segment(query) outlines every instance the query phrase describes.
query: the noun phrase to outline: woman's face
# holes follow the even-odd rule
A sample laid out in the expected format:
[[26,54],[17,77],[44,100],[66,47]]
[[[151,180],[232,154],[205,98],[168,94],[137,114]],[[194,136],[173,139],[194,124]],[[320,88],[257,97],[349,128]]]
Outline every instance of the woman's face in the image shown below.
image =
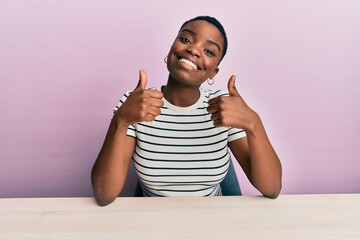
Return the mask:
[[167,67],[172,78],[188,85],[199,86],[209,78],[213,78],[219,70],[217,66],[221,58],[223,47],[223,37],[219,30],[213,25],[203,20],[191,21],[183,27],[174,41],[168,54]]

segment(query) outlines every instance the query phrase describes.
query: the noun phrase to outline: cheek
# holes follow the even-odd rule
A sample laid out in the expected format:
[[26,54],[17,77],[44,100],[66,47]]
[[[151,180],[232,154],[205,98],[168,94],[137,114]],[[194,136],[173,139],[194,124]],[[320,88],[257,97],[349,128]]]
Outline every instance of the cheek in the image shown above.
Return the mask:
[[173,51],[173,45],[172,45],[169,50],[167,56],[170,56]]
[[178,42],[180,41],[175,40],[172,44],[170,48],[170,52],[174,52],[180,49],[182,45],[182,44]]
[[220,60],[216,59],[212,59],[208,61],[206,62],[208,63],[206,63],[208,67],[207,66],[207,71],[209,71],[211,73],[216,70],[216,69],[218,66],[218,61]]

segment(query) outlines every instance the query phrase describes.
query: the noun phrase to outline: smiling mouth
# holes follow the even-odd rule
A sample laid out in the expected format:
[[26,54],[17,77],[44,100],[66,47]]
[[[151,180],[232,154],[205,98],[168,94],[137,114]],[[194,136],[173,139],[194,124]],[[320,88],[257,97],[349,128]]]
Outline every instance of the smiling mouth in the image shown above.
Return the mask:
[[191,61],[181,57],[178,59],[181,63],[182,62],[193,68],[193,69],[198,70],[198,68],[196,64]]

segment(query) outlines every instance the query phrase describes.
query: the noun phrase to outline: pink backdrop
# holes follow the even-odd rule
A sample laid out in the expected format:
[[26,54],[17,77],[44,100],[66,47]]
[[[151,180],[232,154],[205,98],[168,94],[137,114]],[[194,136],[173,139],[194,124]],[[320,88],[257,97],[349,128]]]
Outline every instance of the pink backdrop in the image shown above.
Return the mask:
[[[0,197],[83,196],[91,196],[90,170],[103,141],[113,108],[124,91],[133,89],[137,81],[139,68],[145,69],[149,77],[149,88],[166,82],[167,72],[163,60],[182,22],[197,15],[211,15],[217,17],[225,26],[229,39],[229,51],[221,65],[221,69],[212,88],[225,89],[230,74],[238,74],[237,87],[246,101],[261,115],[273,144],[283,163],[283,194],[314,193],[360,193],[360,1],[287,1],[283,0],[269,1],[169,1],[110,1],[66,0],[62,1],[18,0],[0,0]],[[259,194],[248,183],[241,170],[237,168],[244,194]],[[130,179],[122,195],[130,195],[134,182],[134,172],[130,170]]]

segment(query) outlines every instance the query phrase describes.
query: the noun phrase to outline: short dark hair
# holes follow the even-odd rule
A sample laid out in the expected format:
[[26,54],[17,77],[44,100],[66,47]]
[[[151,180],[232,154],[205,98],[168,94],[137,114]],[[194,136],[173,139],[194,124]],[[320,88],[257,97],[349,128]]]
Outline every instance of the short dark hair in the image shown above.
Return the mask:
[[222,35],[223,39],[223,50],[222,55],[219,62],[220,63],[224,57],[227,51],[228,43],[228,42],[225,30],[221,23],[215,18],[210,16],[200,16],[193,18],[183,23],[180,29],[180,30],[187,24],[194,21],[201,20],[207,21],[209,23],[213,25],[219,30]]

